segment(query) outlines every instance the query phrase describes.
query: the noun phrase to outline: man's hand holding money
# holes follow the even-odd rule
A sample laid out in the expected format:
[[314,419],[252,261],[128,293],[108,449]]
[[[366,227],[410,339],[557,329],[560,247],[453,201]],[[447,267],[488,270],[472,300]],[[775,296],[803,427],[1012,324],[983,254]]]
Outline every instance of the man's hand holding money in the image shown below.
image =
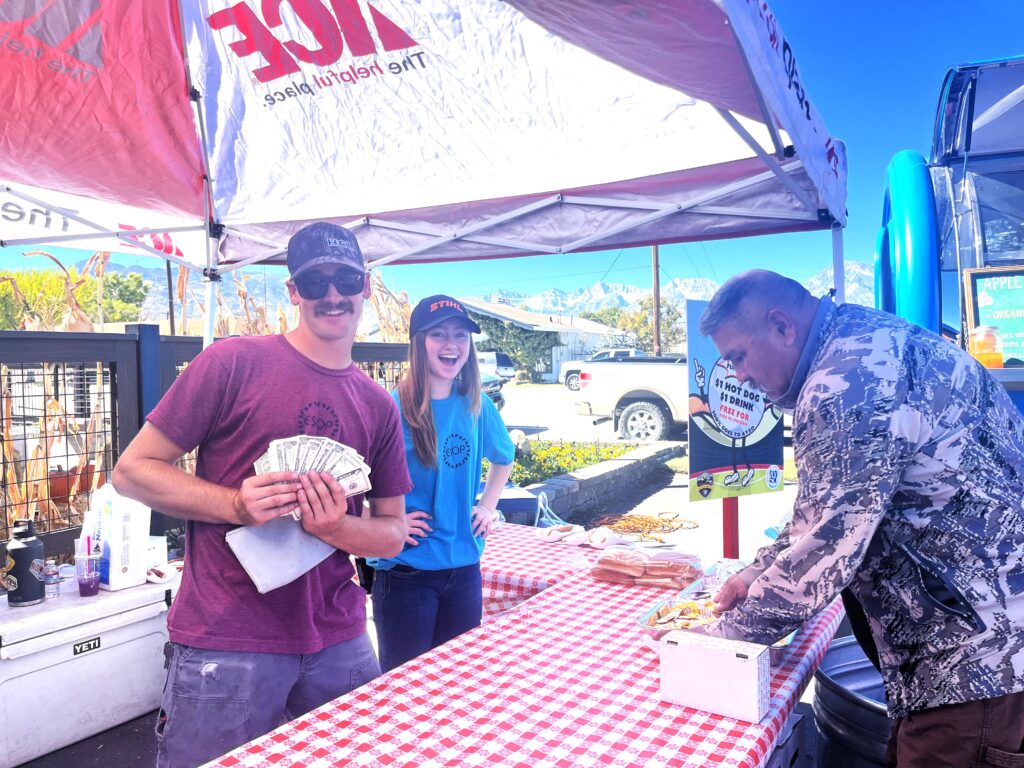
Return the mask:
[[247,477],[232,499],[232,506],[240,524],[259,526],[294,509],[298,501],[297,493],[300,489],[299,476],[293,471],[278,471]]
[[337,534],[343,526],[347,515],[347,497],[340,483],[330,473],[310,471],[298,477],[300,487],[296,495],[301,513],[301,524],[308,533],[324,540]]

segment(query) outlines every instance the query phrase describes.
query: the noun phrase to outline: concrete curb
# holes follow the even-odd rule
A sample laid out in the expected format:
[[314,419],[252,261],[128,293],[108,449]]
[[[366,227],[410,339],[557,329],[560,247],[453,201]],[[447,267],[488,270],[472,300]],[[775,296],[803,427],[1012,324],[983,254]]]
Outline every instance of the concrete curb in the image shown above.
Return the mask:
[[545,492],[552,512],[566,520],[571,520],[573,510],[624,486],[637,483],[669,459],[684,453],[684,447],[678,443],[656,442],[642,445],[618,457],[573,472],[552,477],[542,482],[526,486],[526,490],[536,495]]

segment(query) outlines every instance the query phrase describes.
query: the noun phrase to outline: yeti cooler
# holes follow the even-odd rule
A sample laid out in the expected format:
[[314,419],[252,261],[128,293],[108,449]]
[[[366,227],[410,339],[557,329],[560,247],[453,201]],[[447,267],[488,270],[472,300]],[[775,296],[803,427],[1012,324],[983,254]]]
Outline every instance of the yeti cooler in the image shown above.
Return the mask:
[[165,678],[163,649],[167,639],[166,617],[171,595],[170,584],[149,584],[116,592],[102,592],[94,597],[79,598],[75,580],[62,582],[60,597],[32,607],[10,608],[4,599],[0,607],[0,768],[10,768],[98,733],[158,708]]

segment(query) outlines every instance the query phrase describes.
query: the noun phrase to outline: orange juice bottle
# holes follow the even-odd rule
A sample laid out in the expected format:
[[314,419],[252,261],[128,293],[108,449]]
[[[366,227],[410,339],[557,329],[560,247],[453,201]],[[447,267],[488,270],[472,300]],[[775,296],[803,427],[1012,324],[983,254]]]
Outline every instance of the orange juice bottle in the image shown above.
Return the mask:
[[1003,368],[1003,356],[1001,342],[998,332],[998,328],[993,326],[978,326],[971,333],[969,341],[969,351],[985,368]]

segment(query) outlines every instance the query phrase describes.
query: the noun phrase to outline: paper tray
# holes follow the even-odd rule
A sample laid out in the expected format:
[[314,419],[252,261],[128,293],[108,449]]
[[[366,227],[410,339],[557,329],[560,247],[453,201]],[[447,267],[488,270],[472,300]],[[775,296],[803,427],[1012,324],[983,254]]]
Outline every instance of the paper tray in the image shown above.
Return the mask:
[[[684,628],[674,627],[654,627],[649,624],[650,618],[664,606],[685,601],[700,600],[713,596],[718,586],[717,581],[713,577],[709,579],[703,578],[699,579],[672,597],[660,600],[654,604],[639,617],[636,622],[642,632],[653,640],[658,641],[662,636],[675,629],[682,631],[691,631]],[[774,666],[780,664],[788,653],[789,647],[797,632],[794,631],[769,646],[770,664]]]

